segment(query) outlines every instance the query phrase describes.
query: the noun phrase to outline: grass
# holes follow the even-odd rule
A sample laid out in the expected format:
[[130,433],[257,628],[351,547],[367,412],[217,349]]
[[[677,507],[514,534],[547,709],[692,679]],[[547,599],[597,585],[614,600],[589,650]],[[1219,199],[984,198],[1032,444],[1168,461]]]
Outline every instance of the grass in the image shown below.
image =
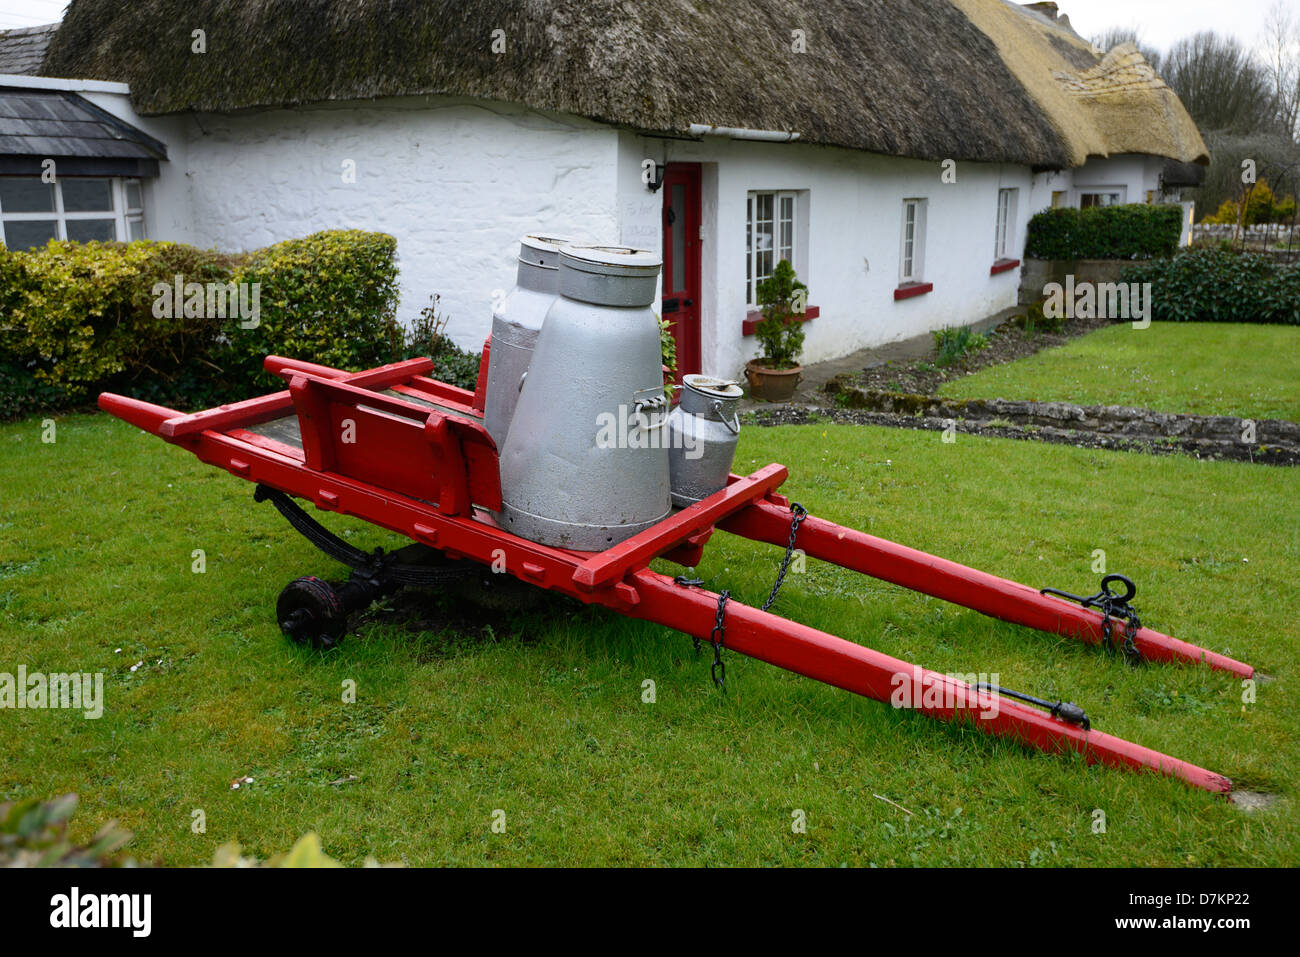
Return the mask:
[[1103,328],[1071,342],[1010,363],[986,368],[972,375],[942,384],[939,394],[954,398],[998,398],[1132,406],[1166,412],[1300,421],[1300,327],[1202,323],[1155,323],[1143,330],[1124,323]]
[[[718,695],[686,636],[556,598],[527,613],[458,612],[453,597],[430,608],[425,629],[374,621],[328,656],[288,645],[271,619],[277,591],[296,575],[339,571],[252,496],[252,487],[114,419],[87,414],[59,419],[56,444],[41,444],[39,419],[0,426],[0,670],[105,671],[105,715],[94,721],[66,711],[0,710],[0,801],[77,791],[83,799],[71,835],[80,841],[113,816],[136,835],[128,850],[144,861],[199,865],[230,839],[265,858],[315,829],[328,853],[354,865],[367,856],[413,864],[1064,865],[1294,865],[1300,861],[1296,684],[1299,471],[966,437],[949,446],[935,433],[827,425],[745,430],[736,470],[782,460],[793,467],[787,490],[816,513],[1035,585],[1089,591],[1094,548],[1138,581],[1144,622],[1251,662],[1275,678],[1245,707],[1239,681],[1207,670],[1154,666],[1134,670],[1074,641],[1053,639],[816,562],[788,579],[775,611],[944,672],[998,672],[1005,686],[1082,703],[1099,728],[1230,775],[1240,786],[1279,794],[1275,807],[1251,815],[1172,780],[1086,766],[889,708],[731,654],[728,696]],[[709,547],[699,576],[755,605],[767,594],[780,552],[719,533]],[[388,543],[379,531],[331,516],[360,545]],[[1093,834],[1094,809],[1106,812],[1107,832]],[[656,704],[642,703],[645,680],[656,682]],[[191,571],[197,548],[206,550],[206,572]],[[341,701],[345,681],[356,682],[356,703]],[[191,830],[195,808],[206,814],[206,832]],[[806,814],[807,833],[791,831],[796,810]],[[491,830],[495,810],[505,812],[505,833]]]

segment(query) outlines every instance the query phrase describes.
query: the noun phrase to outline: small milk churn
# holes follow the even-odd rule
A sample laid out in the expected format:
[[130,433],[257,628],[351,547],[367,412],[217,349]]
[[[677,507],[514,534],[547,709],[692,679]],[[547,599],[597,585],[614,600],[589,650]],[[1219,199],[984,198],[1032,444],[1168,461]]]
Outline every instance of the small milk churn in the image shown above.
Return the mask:
[[667,421],[659,330],[652,308],[662,259],[654,253],[612,246],[565,246],[560,254],[559,297],[546,315],[501,453],[500,464],[503,505],[499,520],[505,529],[534,542],[581,551],[598,551],[611,547],[663,519],[670,511]]
[[484,413],[484,426],[500,449],[505,438],[545,315],[558,295],[559,249],[567,240],[529,235],[521,239],[516,284],[494,311]]
[[738,384],[703,375],[685,375],[679,404],[669,417],[668,438],[672,503],[679,507],[686,507],[724,488],[730,474],[740,432],[738,407],[743,391]]

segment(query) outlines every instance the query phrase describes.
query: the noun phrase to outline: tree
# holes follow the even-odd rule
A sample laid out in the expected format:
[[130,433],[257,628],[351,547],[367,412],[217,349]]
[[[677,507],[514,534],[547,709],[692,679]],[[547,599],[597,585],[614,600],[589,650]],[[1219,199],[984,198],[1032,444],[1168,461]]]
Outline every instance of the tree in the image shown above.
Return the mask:
[[1300,23],[1283,0],[1275,0],[1264,20],[1260,44],[1265,75],[1269,83],[1280,130],[1293,137],[1300,136]]
[[1278,127],[1272,84],[1263,65],[1236,39],[1211,32],[1200,32],[1176,42],[1162,62],[1162,76],[1181,101],[1202,131],[1224,131],[1242,134],[1275,132]]

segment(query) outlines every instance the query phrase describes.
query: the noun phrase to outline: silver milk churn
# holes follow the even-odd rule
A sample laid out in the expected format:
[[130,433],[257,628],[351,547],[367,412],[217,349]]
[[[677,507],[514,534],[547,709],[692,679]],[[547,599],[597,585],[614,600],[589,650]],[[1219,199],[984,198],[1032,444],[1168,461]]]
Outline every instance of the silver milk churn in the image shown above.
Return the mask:
[[503,507],[498,520],[506,530],[537,543],[581,551],[605,550],[664,519],[670,512],[667,418],[659,330],[651,304],[655,301],[661,258],[654,253],[612,246],[565,246],[560,255],[559,296],[545,318],[500,457]]
[[558,295],[559,249],[567,240],[529,235],[521,239],[516,284],[494,311],[492,327],[484,413],[484,426],[500,449],[505,438],[545,315]]
[[671,412],[667,428],[670,466],[671,500],[675,506],[686,507],[724,488],[730,474],[740,433],[738,405],[744,393],[738,384],[703,375],[685,375],[678,407]]

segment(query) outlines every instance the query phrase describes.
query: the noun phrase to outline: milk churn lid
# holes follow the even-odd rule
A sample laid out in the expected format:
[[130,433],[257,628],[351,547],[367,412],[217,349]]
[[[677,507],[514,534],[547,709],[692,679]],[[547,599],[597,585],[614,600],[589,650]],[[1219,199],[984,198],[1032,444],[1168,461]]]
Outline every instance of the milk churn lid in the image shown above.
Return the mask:
[[610,245],[584,245],[570,244],[560,251],[568,266],[581,271],[604,275],[635,277],[657,274],[663,262],[659,255],[650,251]]
[[622,246],[568,245],[561,249],[560,294],[565,297],[594,304],[630,307],[647,306],[654,302],[662,259],[657,253]]
[[570,240],[534,235],[528,235],[521,238],[519,261],[527,264],[544,268],[558,269],[560,248],[569,244]]
[[683,377],[683,382],[688,388],[713,398],[731,400],[742,398],[744,393],[739,384],[733,381],[719,379],[715,377],[701,374],[690,374]]

